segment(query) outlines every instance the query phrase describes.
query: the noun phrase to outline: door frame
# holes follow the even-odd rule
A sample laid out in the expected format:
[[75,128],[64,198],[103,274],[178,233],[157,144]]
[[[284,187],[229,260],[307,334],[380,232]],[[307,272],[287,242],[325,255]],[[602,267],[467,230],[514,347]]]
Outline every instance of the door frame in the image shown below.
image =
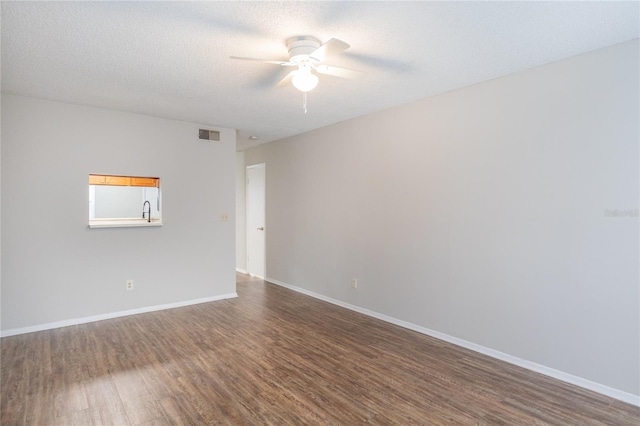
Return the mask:
[[265,162],[245,166],[245,218],[246,260],[245,258],[247,271],[249,275],[265,279],[266,275],[266,240],[267,236],[265,231],[262,251],[263,255],[264,276],[265,277],[253,274],[249,270],[249,239],[250,241],[249,232],[249,201],[248,203],[249,196],[249,192],[248,188],[249,184],[248,170],[251,169],[260,168],[264,169],[263,194],[264,192],[264,211],[262,212],[266,226],[266,164]]

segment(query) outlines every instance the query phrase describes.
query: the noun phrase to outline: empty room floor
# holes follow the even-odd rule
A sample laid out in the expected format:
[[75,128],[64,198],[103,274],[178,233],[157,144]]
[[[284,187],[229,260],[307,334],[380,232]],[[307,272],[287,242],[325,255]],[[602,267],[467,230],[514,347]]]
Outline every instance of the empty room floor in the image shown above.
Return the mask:
[[279,424],[329,424],[336,425],[383,424],[403,425],[416,424],[597,424],[640,425],[639,408],[476,353],[273,285],[238,274],[237,298],[10,337],[1,339],[1,425],[58,425]]

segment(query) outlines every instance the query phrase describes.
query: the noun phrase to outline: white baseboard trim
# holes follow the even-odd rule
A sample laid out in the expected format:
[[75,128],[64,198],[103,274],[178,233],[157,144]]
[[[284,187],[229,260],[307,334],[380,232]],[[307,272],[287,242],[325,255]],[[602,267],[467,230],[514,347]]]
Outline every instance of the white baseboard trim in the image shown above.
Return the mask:
[[261,276],[253,274],[245,270],[240,268],[236,268],[236,272],[243,273],[243,274],[250,275],[251,277],[260,279],[264,280],[265,278]]
[[122,311],[60,321],[32,326],[27,327],[4,330],[0,332],[0,337],[5,337],[52,329],[104,320],[150,312],[175,308],[239,297],[236,292],[228,294],[166,304],[139,308]]
[[335,299],[267,277],[265,281],[269,282],[318,299],[377,319],[433,337],[453,344],[527,369],[604,395],[636,406],[640,406],[640,396],[613,388],[558,370],[517,357],[458,338],[382,314]]

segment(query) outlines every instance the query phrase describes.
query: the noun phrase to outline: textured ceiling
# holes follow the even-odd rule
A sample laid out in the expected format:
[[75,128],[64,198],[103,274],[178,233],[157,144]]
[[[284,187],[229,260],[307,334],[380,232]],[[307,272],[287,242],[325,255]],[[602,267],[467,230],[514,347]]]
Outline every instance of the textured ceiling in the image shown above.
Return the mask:
[[[639,2],[5,2],[1,4],[2,90],[6,92],[115,109],[238,129],[238,150],[440,93],[639,37]],[[312,35],[324,42],[333,37],[346,41],[352,48],[325,63],[367,72],[363,78],[354,81],[321,75],[318,87],[309,94],[309,112],[305,115],[302,108],[302,94],[292,87],[273,87],[289,70],[275,65],[230,60],[229,55],[288,60],[285,39],[298,35]],[[256,143],[248,139],[250,134],[261,137]]]

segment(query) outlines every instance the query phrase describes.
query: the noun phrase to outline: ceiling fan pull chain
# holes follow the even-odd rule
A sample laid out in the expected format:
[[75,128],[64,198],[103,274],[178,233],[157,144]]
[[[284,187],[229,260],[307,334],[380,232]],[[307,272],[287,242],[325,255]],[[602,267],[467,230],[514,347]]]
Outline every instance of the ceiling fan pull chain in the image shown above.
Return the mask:
[[304,113],[307,114],[307,92],[303,92],[303,105]]

